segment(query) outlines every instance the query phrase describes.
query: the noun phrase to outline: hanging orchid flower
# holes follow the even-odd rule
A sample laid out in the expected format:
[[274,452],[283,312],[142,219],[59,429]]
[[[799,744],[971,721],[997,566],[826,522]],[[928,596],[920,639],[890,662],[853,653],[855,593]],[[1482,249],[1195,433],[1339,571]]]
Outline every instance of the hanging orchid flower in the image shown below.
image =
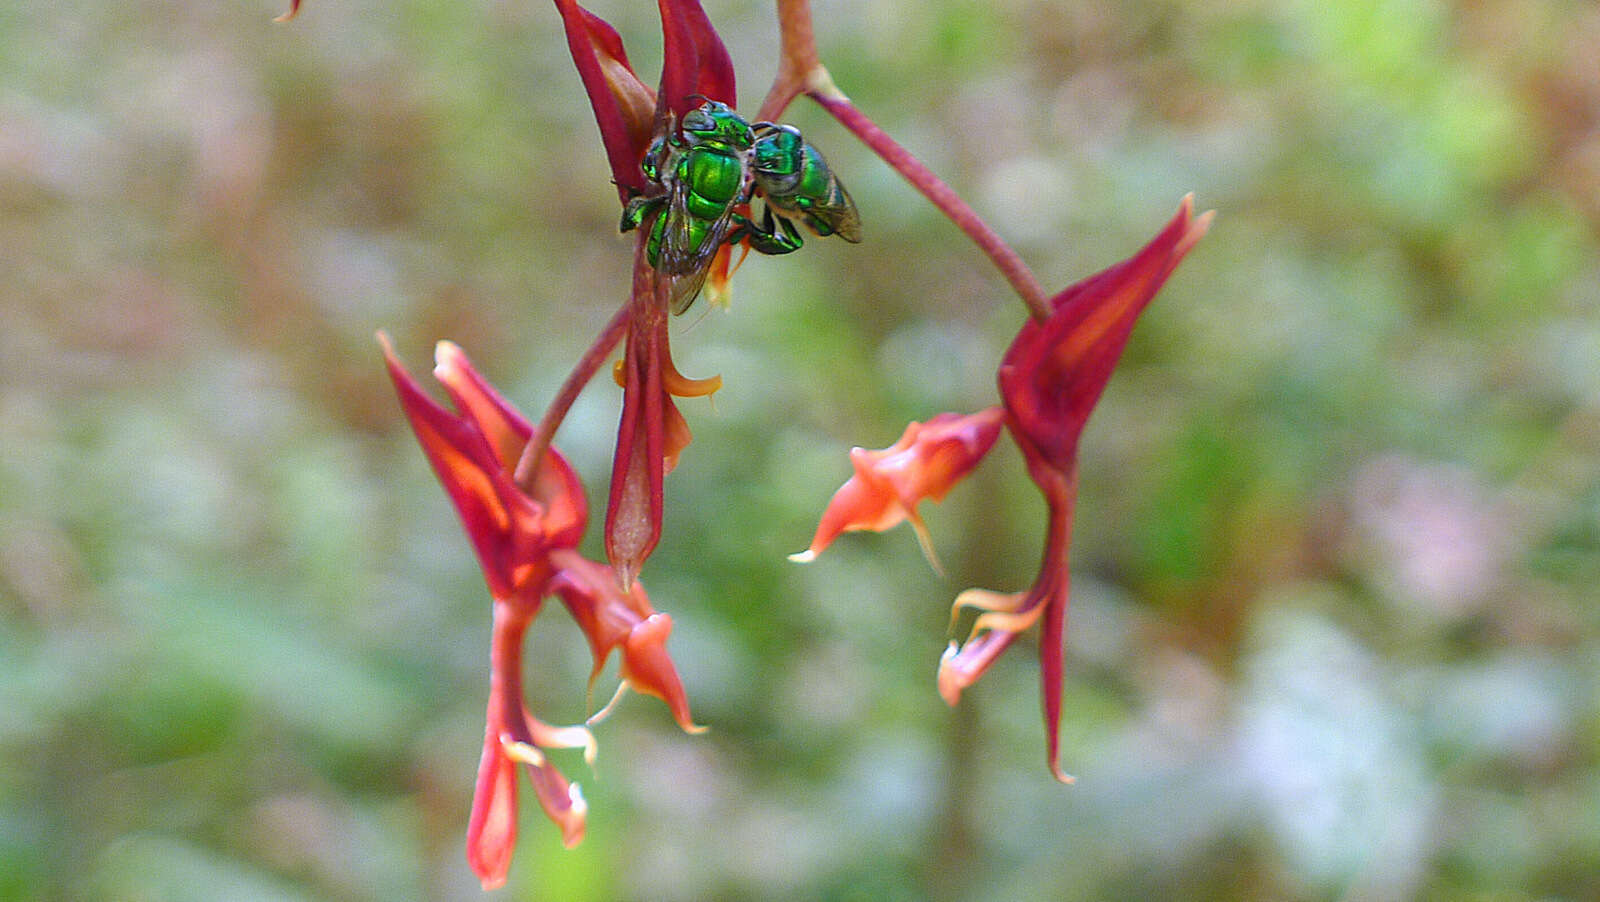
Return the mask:
[[[619,371],[623,395],[605,529],[606,551],[622,585],[629,586],[659,541],[663,511],[663,478],[692,436],[672,397],[708,395],[720,387],[720,378],[693,380],[680,375],[671,362],[667,286],[647,257],[650,228],[639,229],[629,301],[574,372],[524,454],[518,476],[526,479],[573,399],[615,345],[626,335],[624,355]],[[686,113],[708,100],[735,106],[735,77],[730,57],[697,0],[660,0],[664,60],[658,91],[653,91],[636,75],[614,28],[572,0],[555,0],[566,31],[569,50],[592,106],[619,196],[624,203],[650,190],[642,163],[652,143],[676,126]],[[713,295],[726,298],[732,244],[716,248],[710,267]]]
[[938,502],[986,456],[998,436],[1005,413],[997,406],[969,416],[943,412],[924,423],[911,422],[897,443],[882,450],[851,449],[850,456],[855,475],[838,490],[830,502],[809,548],[789,558],[799,564],[811,561],[845,531],[882,531],[909,520],[926,557],[938,570],[937,559],[927,530],[916,508],[924,498]]
[[531,490],[524,490],[512,479],[512,470],[532,430],[528,422],[483,379],[456,345],[440,342],[434,372],[457,410],[452,413],[431,399],[400,365],[385,337],[380,336],[392,381],[417,438],[456,509],[476,551],[493,601],[489,699],[483,752],[468,830],[468,861],[487,889],[505,881],[516,836],[517,762],[525,765],[540,805],[570,847],[582,839],[587,807],[577,784],[570,784],[543,754],[550,748],[581,748],[592,763],[597,742],[585,726],[552,727],[527,712],[521,687],[523,637],[548,596],[559,596],[590,642],[595,660],[591,685],[613,650],[621,649],[621,686],[663,699],[682,728],[694,731],[681,681],[664,648],[672,620],[652,609],[641,585],[622,590],[606,566],[586,559],[576,549],[587,525],[587,506],[581,481],[556,448],[546,450]]
[[[1022,450],[1031,477],[1045,498],[1048,516],[1041,569],[1029,591],[1007,594],[974,588],[958,595],[952,610],[952,625],[963,608],[980,610],[965,641],[952,641],[941,659],[937,680],[940,695],[951,705],[1023,631],[1042,621],[1040,642],[1041,684],[1049,769],[1061,782],[1072,782],[1059,768],[1058,737],[1063,666],[1062,647],[1068,596],[1067,565],[1077,481],[1077,449],[1080,436],[1113,371],[1137,319],[1185,255],[1206,232],[1212,215],[1193,216],[1191,199],[1185,198],[1173,220],[1137,255],[1072,286],[1049,299],[1049,316],[1027,319],[1000,365],[998,379],[1006,430]],[[809,561],[841,531],[856,529],[882,531],[910,519],[927,549],[926,533],[913,507],[922,497],[938,500],[974,468],[993,441],[1001,408],[992,408],[974,415],[939,414],[925,425],[912,423],[899,443],[880,452],[851,451],[856,475],[837,492],[824,514],[811,548],[794,559]]]

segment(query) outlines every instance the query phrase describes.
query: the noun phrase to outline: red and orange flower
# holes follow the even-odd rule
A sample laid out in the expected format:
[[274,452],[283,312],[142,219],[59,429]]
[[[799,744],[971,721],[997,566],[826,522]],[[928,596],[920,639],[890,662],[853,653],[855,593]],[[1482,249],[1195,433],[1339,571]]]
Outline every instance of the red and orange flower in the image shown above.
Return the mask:
[[[572,0],[555,0],[565,26],[569,49],[594,111],[619,195],[623,201],[648,189],[639,163],[654,138],[707,98],[736,106],[735,76],[729,54],[697,0],[660,0],[664,59],[659,91],[653,92],[635,75],[616,30]],[[710,393],[720,381],[684,379],[672,366],[668,333],[667,280],[659,279],[643,253],[648,230],[640,230],[635,257],[624,358],[620,371],[624,391],[605,528],[606,552],[624,585],[631,583],[659,541],[663,511],[663,477],[691,436],[671,397]],[[710,266],[709,294],[726,298],[731,246],[723,246]]]
[[638,582],[623,590],[610,568],[583,557],[576,549],[587,525],[587,506],[581,481],[557,449],[546,450],[531,490],[525,491],[513,480],[513,471],[532,430],[532,426],[481,377],[458,347],[445,341],[437,345],[435,374],[456,409],[449,411],[429,397],[397,360],[386,338],[381,337],[390,375],[404,411],[424,451],[451,500],[476,551],[493,601],[489,699],[483,752],[468,830],[468,859],[486,889],[505,881],[516,836],[517,762],[525,765],[540,805],[570,846],[582,839],[587,808],[582,795],[546,758],[544,749],[581,747],[592,761],[597,743],[585,726],[556,727],[543,723],[526,710],[521,686],[523,637],[547,597],[558,596],[589,640],[595,661],[591,684],[612,652],[620,649],[622,686],[663,699],[682,728],[693,731],[687,698],[664,644],[671,629],[670,616],[654,611]]
[[[539,433],[480,376],[457,346],[440,342],[434,372],[454,403],[455,413],[434,402],[399,364],[385,337],[383,351],[404,411],[477,552],[494,603],[490,690],[484,743],[467,838],[469,862],[487,889],[506,879],[516,835],[517,763],[525,765],[540,805],[571,847],[584,835],[586,807],[581,791],[549,763],[545,749],[578,747],[591,761],[597,745],[587,726],[551,727],[525,708],[520,681],[524,633],[548,597],[559,597],[588,639],[594,658],[591,686],[613,651],[621,650],[619,695],[628,688],[663,699],[683,729],[695,731],[681,682],[664,645],[672,627],[670,616],[654,611],[636,575],[660,537],[663,476],[689,441],[689,430],[671,397],[710,394],[721,380],[691,380],[678,373],[670,359],[664,291],[644,257],[642,232],[629,303],[583,359],[573,381],[575,395],[625,332],[627,349],[617,371],[624,398],[605,531],[608,565],[589,560],[576,551],[587,524],[587,502],[579,478],[550,440],[564,410],[558,403]],[[697,0],[660,0],[665,50],[659,93],[636,77],[614,28],[571,0],[556,0],[576,68],[591,102],[621,200],[648,188],[639,163],[654,135],[705,98],[734,103],[734,74],[729,56]],[[713,263],[711,292],[725,296],[729,248]]]
[[[1027,320],[1002,360],[998,374],[1005,429],[1022,450],[1030,475],[1046,499],[1048,514],[1044,552],[1039,573],[1029,591],[1005,594],[974,588],[959,594],[952,608],[952,624],[963,607],[980,610],[965,641],[952,641],[942,657],[936,683],[942,697],[951,705],[1023,631],[1040,622],[1041,689],[1049,768],[1060,781],[1072,782],[1059,768],[1058,732],[1063,667],[1062,646],[1068,597],[1067,564],[1077,483],[1077,449],[1080,436],[1113,371],[1137,319],[1185,255],[1206,232],[1212,215],[1193,216],[1191,198],[1185,198],[1175,218],[1138,254],[1064,290],[1049,300],[1049,316]],[[909,519],[927,550],[926,534],[914,506],[926,497],[938,501],[975,467],[995,439],[1002,408],[991,408],[973,415],[939,414],[926,424],[911,423],[898,443],[880,451],[852,450],[853,477],[834,495],[810,548],[793,558],[809,561],[843,531],[885,530]]]

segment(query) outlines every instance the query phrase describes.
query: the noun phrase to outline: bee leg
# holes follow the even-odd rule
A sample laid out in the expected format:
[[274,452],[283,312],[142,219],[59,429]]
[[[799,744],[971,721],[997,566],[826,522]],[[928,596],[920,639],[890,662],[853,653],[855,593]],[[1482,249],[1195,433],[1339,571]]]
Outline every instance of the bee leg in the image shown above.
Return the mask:
[[773,255],[787,254],[799,249],[804,242],[788,219],[775,217],[770,206],[765,208],[762,225],[758,226],[746,219],[739,224],[753,249],[762,254]]
[[624,207],[619,224],[619,231],[625,233],[638,227],[643,220],[642,206],[636,204],[637,198],[632,198]]
[[827,237],[835,233],[835,229],[831,223],[812,213],[806,213],[803,218],[807,226],[820,237]]
[[619,230],[624,233],[639,227],[652,210],[660,205],[664,199],[660,197],[653,197],[635,196],[628,201],[624,208],[619,225]]

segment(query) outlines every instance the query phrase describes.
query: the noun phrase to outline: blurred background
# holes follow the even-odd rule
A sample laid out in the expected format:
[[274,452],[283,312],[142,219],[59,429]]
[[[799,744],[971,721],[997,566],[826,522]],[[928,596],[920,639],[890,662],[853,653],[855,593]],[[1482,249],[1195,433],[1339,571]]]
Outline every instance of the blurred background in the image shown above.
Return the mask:
[[[680,369],[727,380],[715,401],[683,404],[697,439],[668,481],[666,535],[643,580],[677,625],[671,645],[707,735],[684,736],[657,701],[632,696],[600,727],[597,767],[557,756],[592,804],[587,840],[571,852],[529,803],[505,899],[1600,899],[1600,10],[1587,0],[1147,2],[814,0],[820,52],[844,91],[991,219],[1053,291],[1132,254],[1192,191],[1219,219],[1145,316],[1084,440],[1062,740],[1071,789],[1046,773],[1034,644],[1021,642],[952,710],[933,691],[952,598],[967,586],[1016,591],[1033,579],[1044,510],[1007,442],[946,503],[924,509],[949,578],[931,572],[908,531],[846,537],[809,567],[787,563],[848,471],[847,447],[889,445],[909,420],[994,403],[993,370],[1024,312],[972,245],[814,105],[787,114],[827,155],[862,209],[865,243],[811,240],[800,254],[747,262],[728,312],[698,307],[673,327]],[[486,693],[489,600],[468,544],[399,414],[372,335],[385,328],[412,369],[426,374],[436,339],[456,340],[512,399],[535,416],[626,292],[630,257],[596,129],[549,2],[313,0],[292,25],[272,24],[284,3],[66,0],[0,11],[0,900],[477,900],[462,847]],[[552,723],[583,718],[587,649],[563,610],[548,608],[531,637],[530,705]],[[775,69],[772,3],[705,0],[739,67],[742,109],[754,111]],[[598,379],[557,438],[602,506],[620,392]],[[594,0],[650,82],[660,62],[655,3]]]

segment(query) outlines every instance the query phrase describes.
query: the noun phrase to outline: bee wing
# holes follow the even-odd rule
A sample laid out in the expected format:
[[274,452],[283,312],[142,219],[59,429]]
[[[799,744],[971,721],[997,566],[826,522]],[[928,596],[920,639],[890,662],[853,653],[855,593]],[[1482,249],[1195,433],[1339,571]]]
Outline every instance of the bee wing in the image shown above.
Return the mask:
[[674,315],[680,315],[686,311],[698,296],[708,278],[710,266],[706,266],[699,269],[680,274],[672,274],[659,269],[654,270],[653,290],[658,298],[665,294],[668,307]]
[[[862,240],[861,221],[858,209],[840,180],[835,176],[830,179],[828,195],[825,203],[816,205],[807,211],[809,215],[824,223],[834,234],[851,243],[858,243]],[[822,235],[821,229],[815,229]],[[814,229],[815,225],[808,222]]]
[[674,182],[668,195],[666,208],[661,215],[666,218],[661,237],[658,264],[660,271],[670,275],[680,275],[694,269],[694,258],[698,249],[695,240],[695,219],[687,208],[688,189],[682,182]]
[[666,214],[669,218],[663,234],[658,268],[661,273],[675,278],[668,297],[673,314],[681,314],[691,306],[704,285],[711,262],[724,242],[731,228],[735,214],[735,205],[730,203],[716,219],[697,230],[696,221],[685,207],[686,188],[675,183]]
[[723,245],[731,228],[735,214],[734,206],[730,204],[707,228],[697,250],[691,257],[691,266],[679,276],[671,291],[671,310],[675,315],[685,312],[692,304],[700,292],[706,280],[709,269],[717,252]]
[[669,303],[671,312],[675,315],[680,315],[687,311],[701,291],[707,279],[709,268],[709,260],[707,265],[679,276],[673,277],[673,282],[669,292]]

